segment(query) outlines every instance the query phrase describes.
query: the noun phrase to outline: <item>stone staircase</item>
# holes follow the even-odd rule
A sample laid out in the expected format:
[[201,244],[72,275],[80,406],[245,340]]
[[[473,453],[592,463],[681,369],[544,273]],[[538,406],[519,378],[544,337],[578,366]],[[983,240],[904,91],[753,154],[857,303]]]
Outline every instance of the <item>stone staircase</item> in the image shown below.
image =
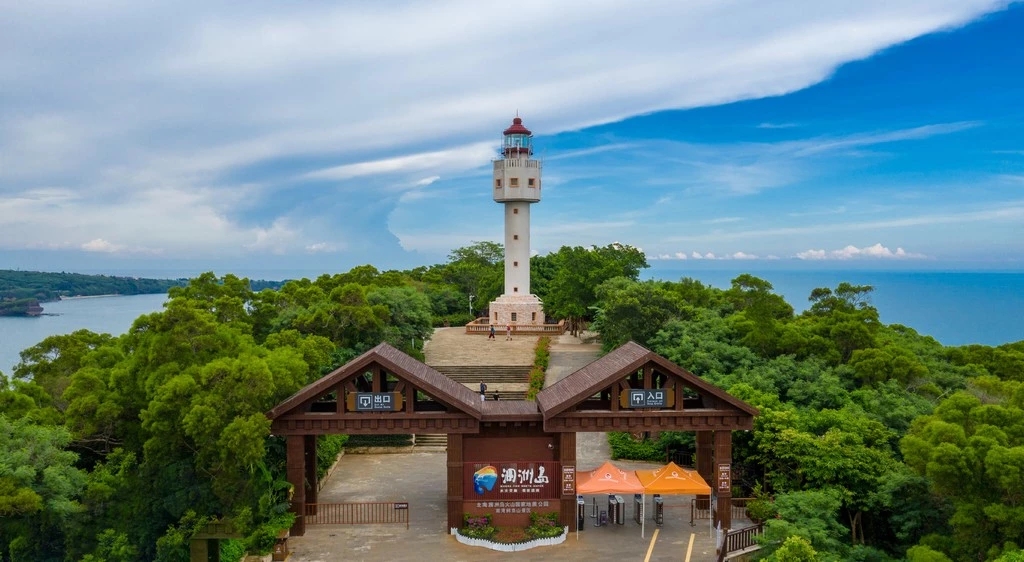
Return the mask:
[[458,382],[465,384],[478,384],[483,380],[489,387],[493,384],[528,384],[531,365],[514,366],[498,365],[467,365],[463,366],[447,365],[433,366],[433,368],[441,373]]
[[415,437],[415,447],[438,447],[443,448],[447,447],[447,434],[417,434]]

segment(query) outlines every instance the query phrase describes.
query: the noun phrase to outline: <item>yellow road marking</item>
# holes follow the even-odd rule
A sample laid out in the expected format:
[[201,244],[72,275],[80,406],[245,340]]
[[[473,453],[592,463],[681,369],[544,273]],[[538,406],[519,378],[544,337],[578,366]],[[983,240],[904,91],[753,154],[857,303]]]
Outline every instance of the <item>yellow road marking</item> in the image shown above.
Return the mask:
[[652,537],[649,548],[648,548],[644,562],[649,562],[652,554],[656,539],[660,530],[661,529],[656,529],[653,534]]
[[690,562],[693,547],[695,538],[695,534],[691,533],[686,555],[685,562]]

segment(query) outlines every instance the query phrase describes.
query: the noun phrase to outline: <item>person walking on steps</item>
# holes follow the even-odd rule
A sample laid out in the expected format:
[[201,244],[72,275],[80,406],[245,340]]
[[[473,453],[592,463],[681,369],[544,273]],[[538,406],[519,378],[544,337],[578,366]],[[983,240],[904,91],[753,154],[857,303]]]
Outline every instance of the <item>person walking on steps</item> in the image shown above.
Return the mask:
[[480,395],[481,401],[485,401],[486,397],[485,394],[487,389],[487,385],[482,381],[481,381],[479,386],[480,390]]
[[511,341],[512,339],[512,328],[511,324],[507,324],[506,329],[506,341]]
[[496,339],[495,336],[495,329],[494,325],[490,325],[488,339],[492,339],[490,340]]

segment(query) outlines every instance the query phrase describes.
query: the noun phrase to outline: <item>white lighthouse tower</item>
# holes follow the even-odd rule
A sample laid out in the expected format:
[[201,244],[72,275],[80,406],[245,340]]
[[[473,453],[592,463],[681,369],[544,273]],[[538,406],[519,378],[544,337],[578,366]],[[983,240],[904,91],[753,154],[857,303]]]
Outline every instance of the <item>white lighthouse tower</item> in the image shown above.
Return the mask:
[[502,326],[509,324],[521,326],[545,323],[541,300],[530,292],[530,205],[541,200],[541,163],[533,158],[532,133],[522,124],[522,120],[517,116],[510,127],[503,132],[502,155],[493,162],[493,199],[504,206],[504,246],[505,252],[504,293],[490,304],[490,323]]

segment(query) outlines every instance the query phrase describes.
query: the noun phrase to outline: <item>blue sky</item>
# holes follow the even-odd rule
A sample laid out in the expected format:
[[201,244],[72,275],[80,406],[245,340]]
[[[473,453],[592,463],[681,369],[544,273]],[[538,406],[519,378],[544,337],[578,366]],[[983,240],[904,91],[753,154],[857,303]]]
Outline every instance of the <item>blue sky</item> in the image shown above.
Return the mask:
[[1024,13],[1024,4],[979,0],[766,3],[753,0],[554,3],[524,0],[516,11],[479,2],[388,3],[252,2],[211,6],[201,2],[0,2],[0,239],[0,267],[97,272],[303,272],[340,271],[363,262],[396,269],[444,261],[449,250],[479,240],[501,241],[502,211],[491,199],[489,161],[516,110],[535,134],[535,145],[544,162],[544,200],[533,208],[533,249],[544,254],[564,245],[626,243],[641,247],[659,267],[842,267],[1024,269]]

